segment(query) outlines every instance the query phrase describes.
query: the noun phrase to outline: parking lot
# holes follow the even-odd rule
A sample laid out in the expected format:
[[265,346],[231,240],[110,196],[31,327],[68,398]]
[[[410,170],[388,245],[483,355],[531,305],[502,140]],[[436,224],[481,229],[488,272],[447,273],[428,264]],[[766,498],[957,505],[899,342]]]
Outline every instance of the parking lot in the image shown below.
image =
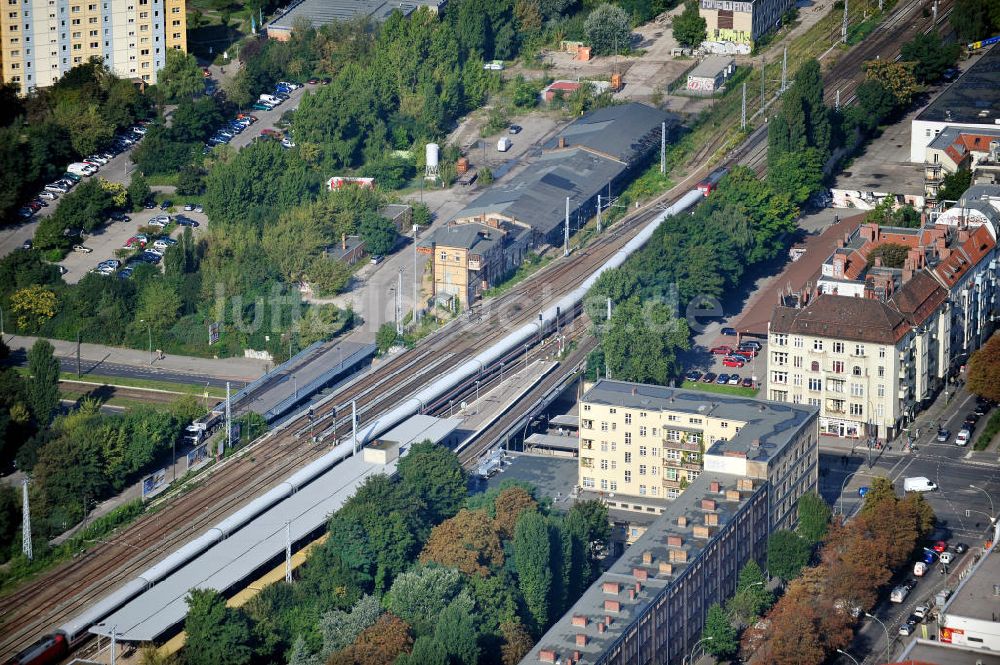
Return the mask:
[[[151,210],[144,210],[134,213],[129,213],[130,222],[114,222],[107,224],[84,238],[82,244],[93,251],[89,253],[71,252],[58,264],[68,270],[62,278],[68,283],[73,284],[78,282],[90,271],[103,261],[116,258],[116,250],[123,248],[126,241],[137,233],[139,228],[147,225],[150,219],[157,215],[166,214],[158,208]],[[206,230],[207,216],[202,213],[182,211],[183,201],[174,201],[178,212],[198,222],[201,226],[193,229],[196,238]],[[183,228],[173,224],[170,235],[176,238],[183,232]]]

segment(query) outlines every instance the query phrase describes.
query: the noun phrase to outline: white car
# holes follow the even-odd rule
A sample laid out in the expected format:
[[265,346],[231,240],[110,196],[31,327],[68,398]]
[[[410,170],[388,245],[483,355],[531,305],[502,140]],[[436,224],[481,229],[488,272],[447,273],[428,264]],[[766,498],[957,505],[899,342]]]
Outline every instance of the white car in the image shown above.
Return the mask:
[[83,245],[77,245],[72,246],[73,252],[86,253],[91,253],[93,250],[90,248]]
[[56,192],[64,194],[68,192],[70,189],[61,183],[51,183],[44,186],[45,191],[52,192]]
[[281,140],[281,145],[286,148],[292,148],[296,145],[290,138],[286,137]]
[[955,441],[955,444],[963,447],[967,445],[971,436],[971,432],[967,429],[962,429],[958,434]]
[[919,604],[913,611],[914,616],[923,619],[927,617],[930,611],[930,606],[926,604]]
[[113,269],[118,269],[121,265],[121,261],[117,259],[109,259],[102,262],[98,264],[98,268],[103,268],[107,267]]
[[281,81],[280,81],[275,85],[285,87],[290,89],[295,90],[302,87],[301,84]]
[[166,215],[157,215],[152,218],[148,223],[148,225],[153,226],[164,227],[170,223],[170,217]]
[[147,133],[147,129],[141,125],[136,125],[131,128],[131,131],[136,134],[143,136]]
[[156,239],[152,245],[154,249],[155,248],[159,250],[165,250],[174,245],[178,243],[172,239],[166,238]]
[[953,562],[955,558],[955,554],[949,551],[945,551],[940,554],[940,562],[945,565],[949,564]]
[[153,248],[148,248],[150,247],[145,248],[144,253],[150,254],[154,254],[161,257],[164,256],[164,250],[162,249],[156,248],[156,244],[154,241]]
[[100,166],[106,165],[109,160],[99,155],[93,155],[85,158],[83,162],[94,164]]
[[59,196],[55,193],[50,191],[44,190],[37,195],[41,198],[49,200],[57,200]]

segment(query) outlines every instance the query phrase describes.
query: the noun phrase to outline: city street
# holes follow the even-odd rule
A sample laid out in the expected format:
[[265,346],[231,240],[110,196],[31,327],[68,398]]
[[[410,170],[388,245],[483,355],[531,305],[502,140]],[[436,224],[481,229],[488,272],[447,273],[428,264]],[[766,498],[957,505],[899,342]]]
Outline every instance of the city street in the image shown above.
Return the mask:
[[[858,490],[871,484],[872,477],[885,476],[893,480],[898,494],[902,492],[903,478],[924,476],[939,486],[939,490],[924,495],[937,517],[938,536],[950,544],[965,543],[970,550],[951,564],[947,575],[941,575],[941,563],[932,566],[902,604],[888,602],[888,588],[872,613],[884,623],[891,639],[893,653],[898,652],[907,641],[923,635],[923,624],[918,626],[914,636],[905,637],[898,635],[898,628],[917,605],[929,601],[942,587],[954,588],[958,574],[990,536],[989,526],[1000,497],[1000,472],[997,468],[997,450],[978,452],[953,444],[954,436],[961,428],[962,421],[976,404],[975,396],[962,390],[944,405],[944,396],[917,418],[913,431],[919,430],[914,453],[902,453],[902,445],[897,442],[888,450],[871,452],[872,465],[868,464],[869,451],[860,440],[851,451],[852,442],[844,439],[821,439],[820,468],[820,492],[836,511],[853,516],[863,503]],[[865,618],[848,652],[867,663],[885,662],[885,630],[875,621]],[[939,443],[935,439],[939,418],[951,434],[947,442]],[[912,576],[912,565],[895,576],[890,587]],[[973,442],[989,418],[989,414],[981,418],[972,437]],[[838,663],[850,665],[849,659],[843,657]],[[933,626],[927,626],[928,636],[935,633]]]

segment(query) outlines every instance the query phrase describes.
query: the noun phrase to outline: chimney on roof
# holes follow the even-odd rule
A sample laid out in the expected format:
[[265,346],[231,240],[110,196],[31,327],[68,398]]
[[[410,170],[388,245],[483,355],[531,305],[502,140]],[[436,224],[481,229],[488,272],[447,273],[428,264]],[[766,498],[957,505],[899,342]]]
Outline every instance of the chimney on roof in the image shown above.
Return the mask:
[[643,564],[648,565],[653,564],[653,556],[652,552],[647,550],[643,552],[642,558]]
[[635,579],[639,581],[645,581],[648,577],[648,572],[645,568],[637,567],[633,569],[632,573]]
[[637,395],[637,387],[633,386],[631,390],[632,397]]
[[715,512],[710,513],[706,513],[704,516],[704,524],[707,526],[718,526],[719,522],[719,514]]
[[703,498],[701,501],[701,509],[708,511],[715,511],[717,508],[717,504],[715,500],[707,498]]
[[682,515],[677,518],[677,525],[681,527],[686,527],[688,522],[686,516]]
[[958,242],[964,245],[969,239],[970,235],[968,230],[963,229],[958,232]]
[[877,223],[870,223],[861,226],[860,231],[861,237],[868,242],[877,242],[879,238],[880,232],[879,227]]
[[565,136],[560,136],[558,142],[558,147],[561,148],[565,148],[567,144]]
[[719,493],[721,490],[721,484],[717,481],[711,481],[709,491],[715,493]]
[[833,257],[833,271],[834,277],[841,277],[845,274],[846,258],[843,254],[835,254]]
[[575,642],[576,646],[586,646],[588,642],[588,638],[586,634],[578,633],[575,638]]
[[659,569],[658,571],[660,575],[672,575],[672,568],[673,568],[671,563],[662,560],[659,564]]
[[607,626],[602,622],[597,624],[598,632],[599,634],[603,634],[607,631]]
[[881,268],[883,265],[881,256],[876,256],[873,263],[874,267],[879,268]]
[[700,539],[708,539],[711,534],[710,529],[706,526],[702,525],[698,525],[693,528],[693,537]]
[[555,663],[557,659],[557,655],[555,651],[551,650],[544,649],[539,651],[539,658],[541,662],[550,663]]
[[578,627],[586,627],[588,624],[588,617],[584,615],[573,615],[571,621],[573,626]]
[[677,535],[668,535],[667,539],[667,543],[668,547],[681,547],[683,544],[683,540],[681,536]]

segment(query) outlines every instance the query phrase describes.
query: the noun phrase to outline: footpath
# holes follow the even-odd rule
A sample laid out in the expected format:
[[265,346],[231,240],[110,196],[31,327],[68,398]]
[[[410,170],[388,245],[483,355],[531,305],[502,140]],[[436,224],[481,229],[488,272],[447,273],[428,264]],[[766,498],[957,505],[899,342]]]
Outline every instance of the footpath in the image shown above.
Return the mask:
[[[150,378],[156,378],[156,373],[161,372],[190,376],[192,382],[204,377],[247,383],[254,380],[265,373],[266,367],[265,361],[246,358],[205,358],[158,353],[154,348],[152,355],[149,351],[85,343],[80,345],[80,361],[87,363],[89,373],[102,376],[101,365],[119,365],[144,369]],[[76,359],[77,343],[68,341],[49,339],[55,350],[55,356],[61,360]],[[15,352],[22,350],[26,353],[39,338],[30,336],[5,335],[2,340]]]

